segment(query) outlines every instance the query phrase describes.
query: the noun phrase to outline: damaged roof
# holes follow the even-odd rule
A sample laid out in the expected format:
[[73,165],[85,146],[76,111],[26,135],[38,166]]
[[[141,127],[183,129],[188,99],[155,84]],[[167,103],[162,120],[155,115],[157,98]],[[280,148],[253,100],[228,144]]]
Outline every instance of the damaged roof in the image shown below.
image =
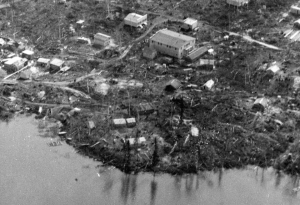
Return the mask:
[[174,46],[172,47],[180,48],[185,44],[190,41],[196,40],[195,39],[195,38],[185,35],[178,33],[167,29],[163,29],[161,30],[160,30],[155,34],[151,37],[151,40],[167,45]]

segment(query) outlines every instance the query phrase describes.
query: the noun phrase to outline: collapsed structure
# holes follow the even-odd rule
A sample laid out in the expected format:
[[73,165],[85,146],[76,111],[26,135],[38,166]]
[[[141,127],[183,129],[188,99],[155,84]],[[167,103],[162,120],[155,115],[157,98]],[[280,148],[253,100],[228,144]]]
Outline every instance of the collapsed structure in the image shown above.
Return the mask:
[[175,32],[170,30],[164,29],[160,30],[150,37],[150,43],[149,47],[152,48],[156,49],[158,52],[172,56],[180,59],[181,58],[188,55],[188,53],[194,49],[196,39],[192,37]]

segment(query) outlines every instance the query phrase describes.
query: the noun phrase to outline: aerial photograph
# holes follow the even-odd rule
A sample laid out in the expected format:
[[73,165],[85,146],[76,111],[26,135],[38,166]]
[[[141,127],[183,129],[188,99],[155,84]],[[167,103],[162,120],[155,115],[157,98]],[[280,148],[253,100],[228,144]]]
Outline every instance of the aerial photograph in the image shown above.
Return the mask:
[[300,0],[0,0],[0,205],[300,205]]

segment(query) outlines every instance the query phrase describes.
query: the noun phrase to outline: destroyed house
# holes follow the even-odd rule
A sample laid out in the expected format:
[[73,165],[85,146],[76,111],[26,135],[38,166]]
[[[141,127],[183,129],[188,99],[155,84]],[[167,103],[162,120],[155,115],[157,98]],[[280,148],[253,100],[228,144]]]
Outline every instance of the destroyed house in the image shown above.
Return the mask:
[[150,37],[150,46],[148,47],[156,49],[158,52],[169,55],[170,56],[175,57],[180,59],[188,54],[188,53],[194,49],[196,39],[192,37],[175,32],[170,30],[165,29],[161,30],[160,30]]
[[46,67],[49,65],[50,59],[43,58],[39,58],[37,61],[37,66]]
[[18,56],[14,57],[8,60],[4,63],[4,70],[6,70],[8,72],[14,72],[20,69],[24,66],[27,61],[27,60],[20,57],[16,57]]
[[23,58],[27,58],[25,59],[31,60],[33,58],[34,52],[30,50],[25,50],[21,53],[21,57]]
[[111,40],[111,36],[105,35],[107,34],[98,33],[94,35],[94,45],[107,46],[109,45]]
[[198,48],[193,50],[188,54],[187,59],[191,61],[195,61],[196,60],[208,52],[208,48],[205,46]]
[[198,21],[195,19],[190,18],[186,18],[184,21],[184,23],[182,27],[183,29],[188,30],[192,30],[198,27]]
[[227,4],[239,7],[242,6],[247,5],[249,2],[249,0],[226,0]]
[[124,24],[127,25],[134,27],[142,27],[143,25],[147,25],[147,14],[143,16],[135,13],[130,13],[125,17],[124,22]]
[[64,62],[65,61],[55,58],[51,60],[50,63],[50,69],[53,71],[57,71],[61,69],[64,64]]

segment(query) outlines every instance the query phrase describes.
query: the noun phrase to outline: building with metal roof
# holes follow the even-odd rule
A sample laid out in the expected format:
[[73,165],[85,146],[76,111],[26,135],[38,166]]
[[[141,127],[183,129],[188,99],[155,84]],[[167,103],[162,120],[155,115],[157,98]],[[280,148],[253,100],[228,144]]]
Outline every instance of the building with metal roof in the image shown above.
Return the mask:
[[143,25],[147,25],[147,14],[142,16],[143,15],[141,15],[134,13],[130,13],[125,17],[124,22],[124,24],[127,25],[134,27],[139,27]]
[[149,47],[151,48],[155,48],[158,52],[172,56],[180,59],[181,58],[185,56],[194,48],[196,39],[192,37],[175,32],[170,30],[164,29],[160,30],[153,35],[150,39],[150,43]]
[[93,44],[96,45],[105,46],[109,45],[111,40],[111,36],[101,33],[96,33],[94,36],[94,40]]

